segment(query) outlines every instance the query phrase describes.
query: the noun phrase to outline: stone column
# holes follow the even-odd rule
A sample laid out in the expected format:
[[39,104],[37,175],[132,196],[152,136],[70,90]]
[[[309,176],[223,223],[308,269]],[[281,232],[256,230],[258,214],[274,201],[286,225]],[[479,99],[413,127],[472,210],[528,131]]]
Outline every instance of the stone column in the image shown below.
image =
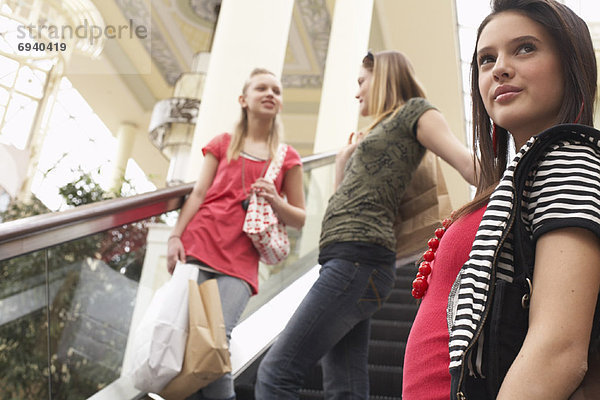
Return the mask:
[[373,0],[345,0],[336,1],[335,5],[323,82],[322,92],[314,146],[314,153],[337,149],[345,143],[350,133],[356,130],[359,116],[358,112],[359,108],[355,95],[358,89],[357,80],[361,62],[367,52],[369,40],[373,7]]
[[[190,154],[190,160],[203,160],[201,148],[216,135],[232,129],[240,114],[238,99],[245,81],[252,69],[258,67],[267,68],[279,76],[282,71],[286,50],[294,0],[223,0],[221,6],[210,57],[204,89]],[[194,181],[198,177],[202,162],[193,162],[188,166],[187,181]]]
[[124,179],[128,161],[131,156],[137,128],[137,126],[130,122],[122,122],[119,127],[116,137],[117,137],[117,153],[115,158],[110,188],[116,192],[120,191]]

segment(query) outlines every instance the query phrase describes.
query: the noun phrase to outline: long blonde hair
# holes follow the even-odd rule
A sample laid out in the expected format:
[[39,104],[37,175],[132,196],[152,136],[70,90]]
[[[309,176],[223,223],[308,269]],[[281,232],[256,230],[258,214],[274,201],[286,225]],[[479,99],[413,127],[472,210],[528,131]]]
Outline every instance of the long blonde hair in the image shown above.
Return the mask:
[[[246,108],[241,107],[241,115],[239,120],[234,129],[231,141],[227,151],[227,160],[230,161],[238,158],[243,147],[244,141],[248,132],[248,116]],[[278,112],[273,120],[268,139],[268,145],[271,159],[275,154],[283,135],[283,126]],[[255,68],[251,72],[242,89],[242,95],[246,95],[247,90],[252,81],[252,78],[258,75],[267,74],[276,77],[275,73],[263,68]]]
[[407,57],[402,53],[398,51],[384,51],[373,54],[370,51],[363,61],[361,66],[372,73],[372,80],[368,95],[369,96],[368,113],[374,117],[373,121],[364,131],[369,132],[372,128],[388,117],[393,117],[408,100],[415,97],[419,97],[426,98],[425,91],[416,78],[412,65]]

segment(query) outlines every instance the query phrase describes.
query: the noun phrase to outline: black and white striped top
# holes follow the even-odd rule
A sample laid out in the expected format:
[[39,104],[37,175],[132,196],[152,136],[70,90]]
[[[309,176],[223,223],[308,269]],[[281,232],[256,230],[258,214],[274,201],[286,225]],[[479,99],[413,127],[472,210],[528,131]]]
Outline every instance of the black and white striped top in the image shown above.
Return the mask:
[[[582,227],[590,230],[600,237],[600,148],[598,142],[600,132],[594,131],[599,135],[574,131],[567,137],[551,145],[528,176],[523,194],[522,215],[526,228],[534,242],[543,234],[558,228],[573,227]],[[514,173],[520,160],[539,138],[533,137],[522,147],[508,167],[498,186],[491,197],[474,241],[469,259],[462,268],[450,294],[448,308],[448,320],[450,332],[450,370],[460,367],[467,348],[472,342],[484,314],[491,277],[492,263],[498,250],[496,277],[511,282],[513,278],[513,240],[511,232],[506,232],[514,199]],[[483,346],[483,330],[465,360],[470,374],[482,378]],[[507,233],[506,240],[501,245],[501,238]]]

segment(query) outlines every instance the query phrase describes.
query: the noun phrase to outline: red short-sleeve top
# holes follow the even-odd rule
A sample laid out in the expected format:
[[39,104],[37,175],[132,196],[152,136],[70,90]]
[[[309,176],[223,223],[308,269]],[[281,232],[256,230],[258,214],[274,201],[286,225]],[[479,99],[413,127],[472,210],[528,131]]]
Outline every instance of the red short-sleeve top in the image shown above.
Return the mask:
[[[199,210],[188,224],[181,237],[186,254],[197,259],[218,271],[244,280],[250,285],[254,295],[258,290],[258,264],[259,256],[252,243],[242,230],[245,214],[241,204],[250,191],[250,187],[254,181],[265,173],[268,166],[269,160],[258,160],[241,155],[235,160],[227,161],[226,153],[231,140],[231,134],[225,133],[215,137],[202,149],[205,156],[208,151],[218,159],[218,167],[213,181]],[[293,167],[301,164],[300,157],[296,150],[289,146],[280,172],[275,182],[276,189],[281,193],[283,182],[287,171]],[[245,189],[242,186],[242,170],[244,174]]]

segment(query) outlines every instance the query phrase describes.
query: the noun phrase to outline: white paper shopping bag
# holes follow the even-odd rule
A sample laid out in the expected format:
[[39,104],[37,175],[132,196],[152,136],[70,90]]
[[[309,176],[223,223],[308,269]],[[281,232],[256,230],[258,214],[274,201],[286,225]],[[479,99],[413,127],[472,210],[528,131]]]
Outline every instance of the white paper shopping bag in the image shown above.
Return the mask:
[[132,374],[135,387],[140,390],[147,392],[158,393],[181,371],[188,332],[188,314],[189,280],[196,282],[198,274],[198,268],[191,264],[178,263],[171,279],[158,289],[155,293],[148,308],[134,334],[134,350]]

